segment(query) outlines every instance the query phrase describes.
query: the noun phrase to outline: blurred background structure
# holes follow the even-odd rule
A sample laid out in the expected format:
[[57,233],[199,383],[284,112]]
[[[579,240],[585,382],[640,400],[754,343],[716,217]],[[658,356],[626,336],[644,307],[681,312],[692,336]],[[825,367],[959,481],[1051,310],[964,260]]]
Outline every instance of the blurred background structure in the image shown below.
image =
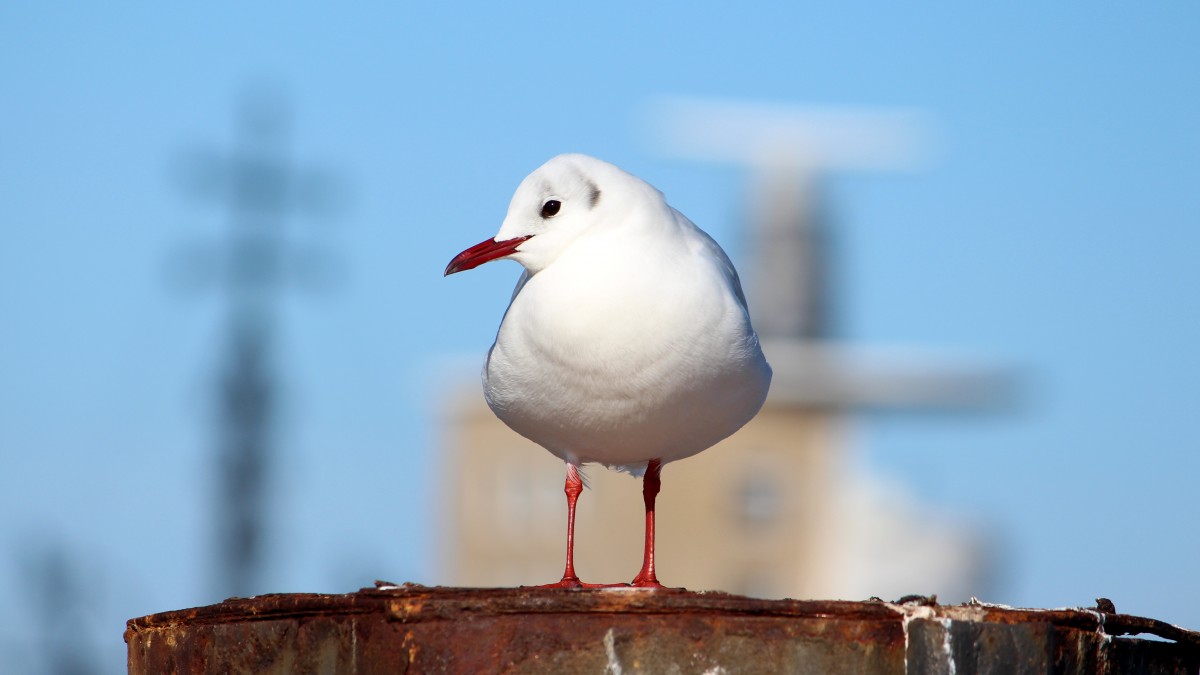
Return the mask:
[[[1191,421],[1200,403],[1200,325],[1196,305],[1200,162],[1198,6],[1181,2],[1141,7],[877,7],[650,7],[619,2],[596,6],[341,8],[335,13],[307,5],[136,8],[9,6],[0,9],[0,565],[0,661],[60,674],[86,662],[102,673],[123,672],[121,629],[127,617],[218,600],[213,532],[218,529],[211,373],[227,367],[226,303],[163,290],[163,265],[211,271],[183,243],[213,241],[214,227],[231,217],[182,200],[173,170],[186,147],[240,148],[228,121],[247,84],[265,76],[287,92],[293,114],[283,167],[334,167],[354,196],[337,218],[337,251],[348,273],[336,295],[278,293],[272,301],[272,449],[254,591],[347,591],[379,578],[434,583],[451,575],[439,561],[440,448],[453,444],[440,406],[475,377],[519,272],[505,263],[444,280],[440,272],[451,255],[495,231],[518,180],[555,153],[578,150],[610,160],[655,184],[746,267],[760,257],[744,227],[758,205],[742,164],[671,155],[651,112],[664,93],[786,107],[811,102],[870,110],[894,106],[925,112],[939,140],[916,172],[834,171],[810,183],[819,199],[790,203],[832,209],[826,295],[833,310],[823,339],[874,375],[897,362],[862,345],[920,345],[936,364],[1015,366],[1022,386],[1017,406],[998,415],[849,403],[824,426],[838,452],[845,504],[909,504],[915,511],[900,522],[933,522],[956,541],[981,541],[991,566],[983,599],[1017,605],[1067,606],[1111,596],[1120,610],[1200,627],[1196,485],[1200,456]],[[53,662],[37,650],[60,639],[46,612],[69,614],[82,651]],[[617,477],[580,500],[598,510],[601,489],[636,509],[636,482]],[[661,509],[685,495],[685,462],[667,469]],[[749,483],[748,517],[771,510],[771,489]],[[300,242],[320,252],[322,233],[292,227],[285,250]],[[561,480],[559,462],[539,449],[527,451],[537,465]],[[866,537],[888,551],[917,549],[908,538]],[[863,575],[859,595],[886,594],[889,581]],[[664,549],[663,579],[687,558]],[[69,576],[57,590],[29,567]],[[560,534],[562,504],[555,493],[550,527]],[[907,590],[953,594],[941,586]]]
[[288,458],[277,456],[279,388],[275,353],[279,294],[288,283],[311,284],[324,278],[326,252],[289,242],[284,231],[289,212],[324,206],[331,191],[324,176],[294,170],[285,163],[289,144],[290,109],[282,93],[262,84],[245,93],[237,108],[234,149],[228,157],[198,156],[186,168],[190,186],[203,196],[214,197],[228,206],[231,225],[228,243],[213,254],[210,248],[187,252],[200,260],[173,260],[176,274],[214,276],[227,294],[226,343],[215,382],[216,492],[212,503],[217,522],[212,546],[217,558],[216,589],[220,596],[245,596],[264,592],[261,564],[270,529],[268,508],[275,463]]

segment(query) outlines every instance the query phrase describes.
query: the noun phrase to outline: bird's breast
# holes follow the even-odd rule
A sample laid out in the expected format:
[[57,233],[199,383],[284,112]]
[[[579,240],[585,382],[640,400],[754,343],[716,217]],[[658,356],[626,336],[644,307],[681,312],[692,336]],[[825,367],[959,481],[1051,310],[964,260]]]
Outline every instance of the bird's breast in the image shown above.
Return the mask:
[[596,398],[627,396],[653,386],[663,386],[660,376],[699,354],[719,361],[723,354],[722,341],[736,339],[739,321],[723,299],[689,285],[682,280],[669,278],[649,282],[637,275],[612,275],[598,285],[594,276],[542,275],[534,276],[513,302],[498,334],[497,347],[515,362]]
[[655,270],[650,274],[616,265],[609,276],[554,274],[552,267],[530,278],[510,304],[485,368],[485,394],[496,415],[519,432],[560,454],[567,443],[629,448],[631,453],[650,452],[644,459],[664,453],[663,447],[678,444],[682,456],[701,450],[743,424],[757,410],[765,393],[757,344],[739,301],[721,279],[687,271]]

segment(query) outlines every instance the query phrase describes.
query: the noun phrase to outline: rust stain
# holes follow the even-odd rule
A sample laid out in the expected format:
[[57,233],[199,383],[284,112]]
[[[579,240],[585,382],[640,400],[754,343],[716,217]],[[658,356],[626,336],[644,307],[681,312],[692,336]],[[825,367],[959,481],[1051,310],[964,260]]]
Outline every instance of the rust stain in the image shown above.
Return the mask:
[[412,617],[419,616],[424,608],[425,604],[425,598],[406,598],[397,600],[388,603],[388,616],[398,621],[404,621]]

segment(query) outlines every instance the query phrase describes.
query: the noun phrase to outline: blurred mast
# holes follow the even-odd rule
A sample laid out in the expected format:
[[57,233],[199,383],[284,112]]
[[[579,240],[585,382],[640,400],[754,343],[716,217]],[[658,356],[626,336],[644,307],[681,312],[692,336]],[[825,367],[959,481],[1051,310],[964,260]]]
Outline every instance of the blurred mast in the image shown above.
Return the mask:
[[219,380],[218,499],[218,550],[227,595],[250,595],[257,584],[262,555],[266,516],[266,479],[274,452],[277,387],[271,356],[274,346],[277,295],[281,285],[280,246],[286,211],[287,174],[282,158],[287,130],[286,112],[279,102],[258,99],[244,102],[239,114],[237,145],[229,167],[232,178],[228,195],[231,223],[227,286],[229,305],[227,350]]
[[201,156],[195,186],[218,197],[228,209],[230,225],[228,240],[215,263],[228,303],[225,352],[221,359],[217,381],[216,518],[217,583],[222,596],[247,596],[258,592],[268,517],[268,490],[278,442],[277,414],[280,388],[274,355],[277,343],[278,305],[282,289],[290,282],[302,281],[319,270],[320,257],[309,251],[287,246],[284,231],[289,214],[313,205],[312,198],[326,188],[324,177],[299,174],[290,168],[287,161],[290,115],[285,99],[273,91],[260,89],[251,91],[237,107],[234,147],[227,156]]

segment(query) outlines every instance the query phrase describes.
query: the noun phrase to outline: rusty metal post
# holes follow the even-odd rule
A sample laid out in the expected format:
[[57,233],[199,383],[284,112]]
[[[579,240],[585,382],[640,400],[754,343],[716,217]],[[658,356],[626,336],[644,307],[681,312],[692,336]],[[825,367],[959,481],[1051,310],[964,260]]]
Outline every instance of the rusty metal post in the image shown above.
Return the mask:
[[[955,606],[915,603],[761,600],[723,594],[674,591],[487,589],[404,587],[373,588],[346,595],[289,594],[230,600],[213,606],[157,614],[131,620],[126,631],[130,675],[162,675],[170,673],[506,673],[813,673],[866,675],[890,673],[1191,674],[1200,670],[1200,634],[1149,619],[1095,610],[1022,610],[979,604]],[[1147,632],[1169,641],[1134,639],[1124,635]]]

